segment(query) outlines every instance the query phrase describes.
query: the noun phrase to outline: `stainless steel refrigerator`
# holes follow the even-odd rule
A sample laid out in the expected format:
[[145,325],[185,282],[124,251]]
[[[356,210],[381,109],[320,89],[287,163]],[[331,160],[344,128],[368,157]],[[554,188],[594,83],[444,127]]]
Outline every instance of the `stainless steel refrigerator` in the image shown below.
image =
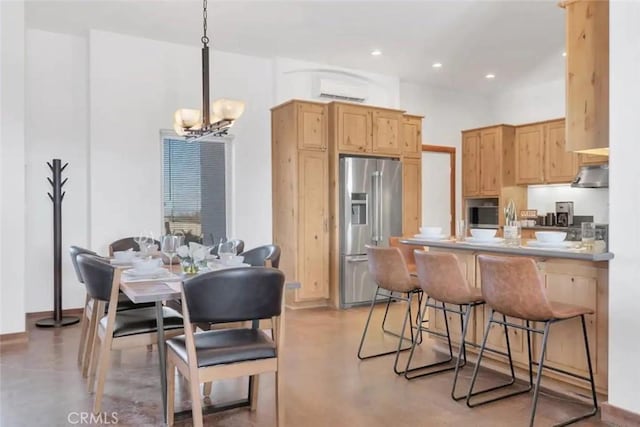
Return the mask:
[[340,162],[340,274],[341,306],[344,308],[356,305],[370,303],[375,291],[375,284],[369,274],[366,250],[366,245],[388,246],[389,236],[400,236],[402,232],[402,166],[400,160],[362,157],[341,157]]

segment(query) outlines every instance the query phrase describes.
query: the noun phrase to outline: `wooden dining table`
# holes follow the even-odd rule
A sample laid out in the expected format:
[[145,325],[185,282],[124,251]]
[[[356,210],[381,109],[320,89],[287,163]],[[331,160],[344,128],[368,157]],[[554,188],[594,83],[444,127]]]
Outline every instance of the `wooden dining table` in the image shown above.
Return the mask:
[[[121,274],[120,289],[133,303],[155,303],[157,324],[157,340],[163,410],[163,418],[165,425],[167,420],[167,383],[166,360],[163,307],[163,302],[171,300],[180,300],[182,281],[189,277],[170,280],[156,279],[145,281],[127,281]],[[204,414],[246,406],[250,406],[252,385],[253,378],[249,377],[248,398],[221,405],[210,405],[204,408]],[[283,295],[283,305],[280,320],[281,340],[284,341],[285,321],[284,292]],[[300,288],[300,282],[286,282],[284,291]],[[176,419],[191,415],[191,410],[175,414]],[[179,273],[181,268],[175,265],[172,271]],[[254,321],[252,327],[259,328],[259,321]],[[131,267],[117,267],[124,270]]]

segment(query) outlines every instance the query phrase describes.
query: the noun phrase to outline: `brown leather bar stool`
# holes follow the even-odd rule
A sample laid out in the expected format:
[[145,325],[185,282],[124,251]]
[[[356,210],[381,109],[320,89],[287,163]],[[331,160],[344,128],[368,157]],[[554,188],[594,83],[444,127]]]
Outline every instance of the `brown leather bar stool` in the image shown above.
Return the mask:
[[[444,334],[422,327],[420,331],[446,338],[448,343],[449,357],[445,360],[433,362],[422,366],[411,368],[411,363],[417,343],[413,344],[407,363],[404,377],[410,380],[416,378],[440,373],[455,370],[451,396],[455,400],[466,398],[466,394],[457,396],[455,392],[460,368],[466,364],[466,346],[479,347],[477,344],[465,341],[471,316],[475,307],[484,305],[485,301],[480,290],[470,286],[462,271],[458,258],[452,253],[415,251],[418,281],[426,297],[425,303],[419,317],[418,324],[423,325],[426,312],[428,308],[433,308],[442,312],[444,316],[446,334]],[[448,364],[453,361],[453,354],[447,317],[447,312],[459,314],[461,322],[461,339],[455,365],[432,369],[438,366]],[[511,370],[511,377],[510,382],[476,392],[473,396],[493,391],[513,384],[516,379],[510,349],[507,344],[508,353],[489,348],[485,350],[508,357]],[[505,327],[505,332],[507,343],[509,338]],[[432,299],[436,303],[429,303]]]
[[[591,389],[593,409],[587,413],[574,417],[555,426],[564,426],[595,415],[598,410],[596,393],[586,327],[585,315],[593,314],[593,310],[584,307],[549,301],[544,290],[544,280],[540,275],[533,259],[517,257],[501,257],[482,255],[478,257],[482,283],[482,294],[491,310],[486,325],[482,344],[467,397],[467,405],[469,403],[489,334],[491,322],[527,331],[529,344],[531,332],[543,335],[540,354],[537,362],[532,361],[531,352],[529,346],[529,364],[530,384],[532,380],[531,365],[538,366],[529,424],[533,427],[538,400],[542,373],[544,368],[589,382]],[[572,319],[577,317],[581,319],[589,377],[582,376],[550,366],[544,366],[544,358],[551,325],[561,321]],[[525,321],[525,326],[507,322],[504,316],[511,316]],[[531,326],[531,321],[544,323],[543,330]],[[504,396],[475,404],[475,406],[508,397],[514,394]],[[503,321],[494,319],[495,312],[503,315]]]
[[400,250],[405,261],[407,265],[408,270],[411,275],[416,275],[416,260],[414,255],[415,245],[411,245],[405,244],[400,242],[401,237],[389,237],[389,247],[396,247]]
[[[415,277],[411,276],[407,268],[406,262],[398,248],[392,247],[387,248],[367,246],[369,270],[377,286],[373,298],[358,350],[358,359],[363,360],[395,353],[394,372],[399,375],[405,372],[398,369],[399,352],[408,350],[412,347],[401,348],[404,340],[412,343],[418,338],[413,335],[414,327],[412,323],[412,311],[411,307],[414,297],[421,292]],[[378,296],[386,297],[395,300],[406,301],[406,309],[400,334],[392,334],[399,337],[397,349],[370,355],[363,355],[362,350],[372,315]],[[404,336],[407,325],[409,321],[410,340]]]

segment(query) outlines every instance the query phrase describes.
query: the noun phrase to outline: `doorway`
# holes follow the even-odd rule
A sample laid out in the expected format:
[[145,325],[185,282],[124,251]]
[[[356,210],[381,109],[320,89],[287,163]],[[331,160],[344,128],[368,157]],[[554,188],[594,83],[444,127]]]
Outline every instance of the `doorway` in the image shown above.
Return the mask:
[[455,201],[456,152],[456,147],[428,145],[422,145],[422,226],[440,226],[444,234],[455,235],[455,220],[456,216]]

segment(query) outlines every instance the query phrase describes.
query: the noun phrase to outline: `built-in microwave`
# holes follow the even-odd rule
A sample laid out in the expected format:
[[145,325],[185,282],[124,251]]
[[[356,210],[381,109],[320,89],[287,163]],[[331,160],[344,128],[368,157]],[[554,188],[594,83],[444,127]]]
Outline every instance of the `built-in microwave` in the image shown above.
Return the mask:
[[498,199],[468,199],[467,202],[468,213],[467,220],[469,227],[498,227],[499,223],[499,214]]

